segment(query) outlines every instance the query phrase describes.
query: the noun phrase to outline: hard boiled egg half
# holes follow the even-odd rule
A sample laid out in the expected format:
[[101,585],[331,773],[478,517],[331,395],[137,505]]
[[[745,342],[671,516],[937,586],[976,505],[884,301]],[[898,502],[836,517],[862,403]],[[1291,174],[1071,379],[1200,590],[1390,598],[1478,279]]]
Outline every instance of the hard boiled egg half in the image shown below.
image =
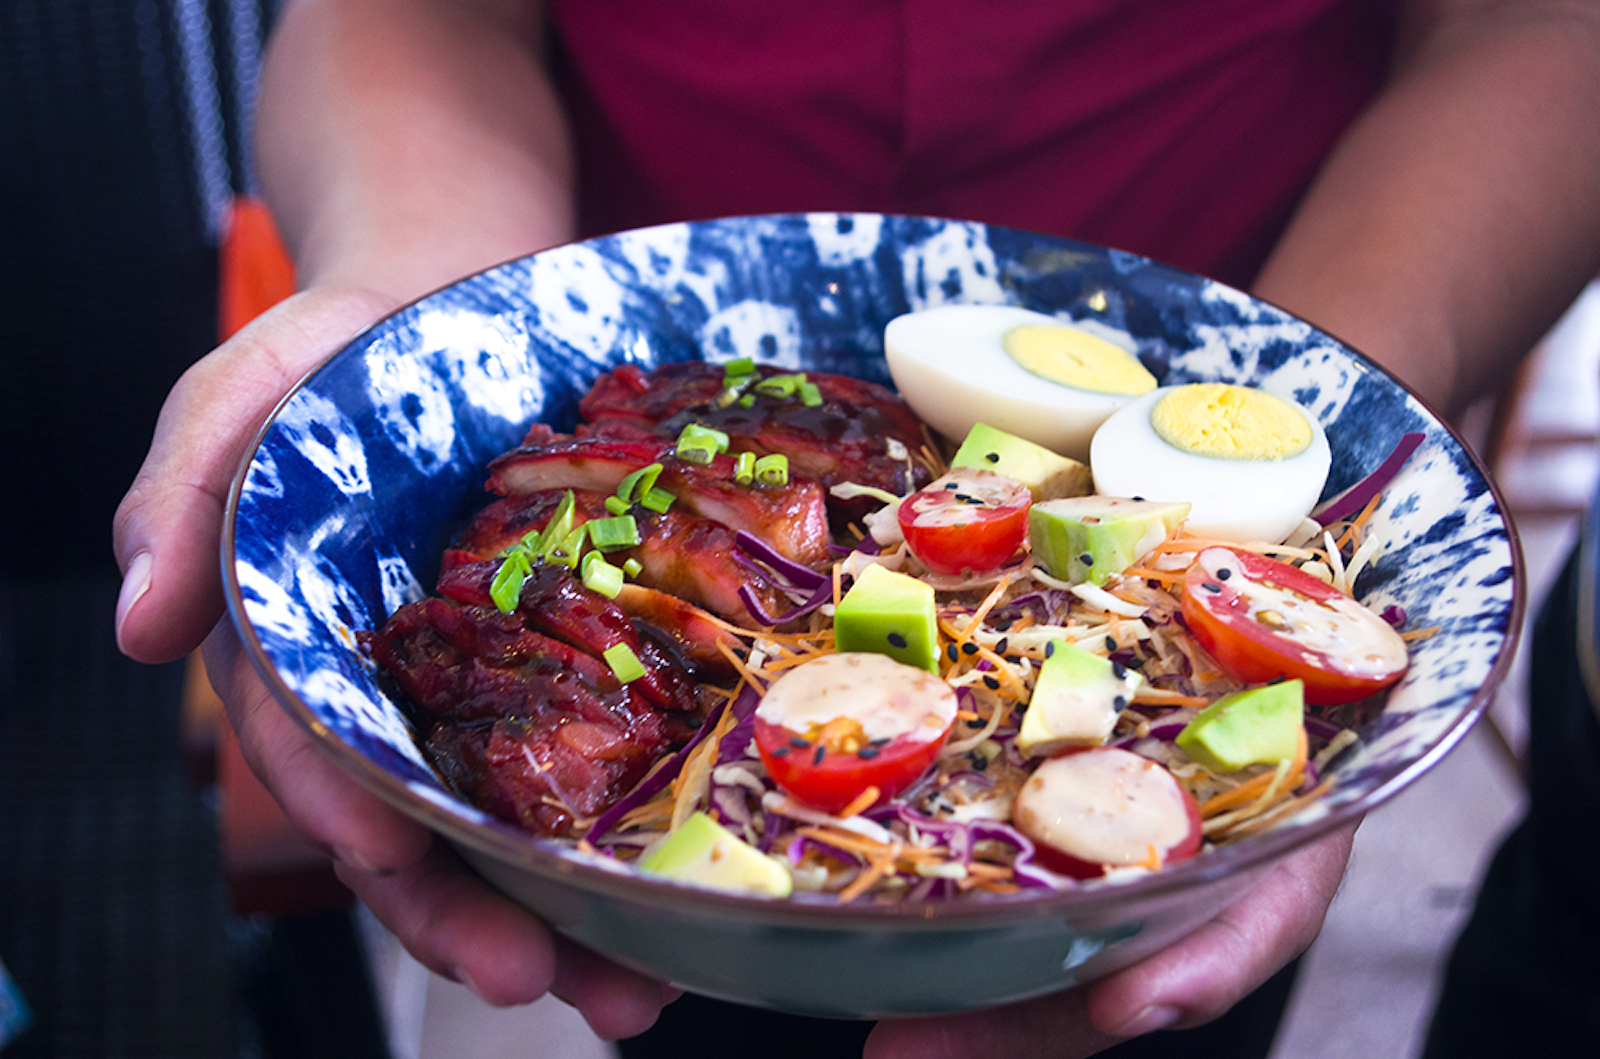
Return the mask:
[[1061,454],[1084,460],[1095,429],[1113,412],[1158,383],[1131,351],[1100,335],[1045,314],[1016,307],[993,305],[949,305],[905,314],[889,321],[884,336],[888,368],[901,395],[923,420],[946,437],[959,440],[978,422],[990,423]]
[[1281,542],[1300,524],[1320,498],[1330,467],[1330,448],[1319,422],[1298,404],[1260,389],[1225,383],[1199,383],[1155,389],[1110,415],[1093,437],[1089,462],[1098,494],[1192,504],[1186,527],[1191,534],[1236,542]]

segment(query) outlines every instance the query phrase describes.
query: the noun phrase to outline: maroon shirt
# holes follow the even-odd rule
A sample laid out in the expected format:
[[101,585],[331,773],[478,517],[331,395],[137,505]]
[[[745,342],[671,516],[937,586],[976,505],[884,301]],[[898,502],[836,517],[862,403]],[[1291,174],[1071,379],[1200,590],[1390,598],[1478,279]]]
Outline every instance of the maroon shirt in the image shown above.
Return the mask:
[[572,108],[579,147],[585,235],[663,221],[745,213],[856,209],[930,214],[1030,228],[1127,249],[1241,285],[1249,282],[1326,153],[1382,83],[1392,26],[1387,0],[673,0],[556,0],[557,70]]

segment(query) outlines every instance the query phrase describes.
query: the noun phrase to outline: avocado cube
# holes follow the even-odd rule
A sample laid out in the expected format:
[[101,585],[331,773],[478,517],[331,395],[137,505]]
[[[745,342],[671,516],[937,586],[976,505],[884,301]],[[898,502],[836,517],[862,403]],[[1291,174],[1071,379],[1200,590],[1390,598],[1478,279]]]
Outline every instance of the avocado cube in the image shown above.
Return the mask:
[[787,897],[792,891],[792,876],[784,865],[759,851],[719,824],[703,811],[690,816],[652,851],[639,861],[638,866],[642,871],[709,888],[774,897]]
[[1088,466],[1080,461],[1063,456],[1035,443],[981,423],[973,425],[951,462],[951,468],[966,467],[987,470],[1007,476],[1028,486],[1035,502],[1056,498],[1079,496],[1090,491],[1091,475]]
[[1029,538],[1034,561],[1051,576],[1073,584],[1088,582],[1100,586],[1111,576],[1135,564],[1169,536],[1188,515],[1191,505],[1099,496],[1052,499],[1032,506],[1029,517]]
[[1139,673],[1064,640],[1052,642],[1049,653],[1042,664],[1016,739],[1017,748],[1028,756],[1046,756],[1066,747],[1101,745],[1111,733],[1120,714],[1144,681]]
[[1198,714],[1176,737],[1176,744],[1194,760],[1215,772],[1233,772],[1252,764],[1273,764],[1295,757],[1304,721],[1303,681],[1289,680],[1226,695]]
[[937,674],[937,631],[933,588],[921,581],[874,563],[864,570],[841,600],[834,617],[835,646],[838,652],[870,652],[883,654],[903,663]]

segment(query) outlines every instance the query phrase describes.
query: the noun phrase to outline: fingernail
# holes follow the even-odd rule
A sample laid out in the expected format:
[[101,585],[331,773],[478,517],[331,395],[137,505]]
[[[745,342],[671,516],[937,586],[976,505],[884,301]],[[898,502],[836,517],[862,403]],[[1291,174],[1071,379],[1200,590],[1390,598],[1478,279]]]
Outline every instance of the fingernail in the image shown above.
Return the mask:
[[1112,1031],[1113,1035],[1119,1037],[1134,1037],[1168,1028],[1176,1022],[1181,1014],[1179,1010],[1161,1005],[1153,1005],[1143,1009],[1126,1023]]
[[122,649],[122,634],[124,622],[129,611],[147,591],[150,586],[150,577],[153,560],[151,554],[146,551],[139,551],[130,561],[119,591],[114,617],[115,629],[119,649]]

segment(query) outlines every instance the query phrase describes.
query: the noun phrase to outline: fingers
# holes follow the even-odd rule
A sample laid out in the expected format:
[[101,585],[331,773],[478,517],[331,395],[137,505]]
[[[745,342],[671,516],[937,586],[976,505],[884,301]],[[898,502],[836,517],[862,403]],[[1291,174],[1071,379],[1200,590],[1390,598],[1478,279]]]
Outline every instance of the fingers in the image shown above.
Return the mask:
[[465,984],[488,1003],[500,1007],[530,1003],[547,993],[556,975],[556,948],[551,933],[532,916],[471,873],[442,842],[435,842],[420,861],[396,870],[372,871],[341,860],[335,867],[340,878],[394,934],[417,960],[437,974]]
[[1116,1039],[1095,1029],[1085,1014],[1085,991],[1080,988],[1001,1008],[929,1018],[883,1021],[875,1027],[864,1048],[863,1059],[1012,1059],[1023,1055],[1035,1059],[1081,1059],[1114,1044]]
[[326,288],[299,293],[268,312],[186,372],[164,403],[148,455],[117,512],[113,525],[115,553],[125,576],[116,615],[119,646],[131,657],[144,662],[171,661],[193,649],[223,614],[218,553],[226,497],[237,466],[263,420],[289,388],[310,368],[390,308],[392,300],[366,290]]
[[1114,1036],[1129,1036],[1165,1026],[1192,1027],[1217,1017],[1311,945],[1319,931],[1348,861],[1356,825],[1352,825],[1282,860],[1251,890],[1182,942],[1090,987],[1086,1010],[1093,1024]]
[[206,643],[207,672],[223,700],[246,761],[302,834],[326,847],[337,859],[373,872],[396,871],[413,866],[424,857],[432,841],[428,830],[352,780],[272,697],[240,650],[232,625],[223,621]]
[[654,1024],[663,1007],[681,995],[680,990],[620,966],[572,941],[557,936],[558,965],[551,992],[581,1012],[597,1035],[609,1041],[641,1034]]
[[1164,1028],[1196,1026],[1217,1017],[1306,949],[1315,938],[1347,864],[1355,825],[1293,854],[1269,870],[1259,883],[1195,933],[1139,963],[1087,987],[997,1009],[932,1018],[880,1022],[864,1050],[866,1059],[954,1059],[1027,1055],[1041,1059],[1080,1059],[1126,1038]]

